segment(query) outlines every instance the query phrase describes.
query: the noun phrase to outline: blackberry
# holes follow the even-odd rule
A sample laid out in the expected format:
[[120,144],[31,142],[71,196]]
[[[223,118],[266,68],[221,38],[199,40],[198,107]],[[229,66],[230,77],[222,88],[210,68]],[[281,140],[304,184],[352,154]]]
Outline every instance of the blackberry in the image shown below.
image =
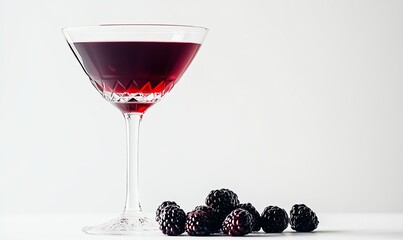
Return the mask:
[[209,193],[205,201],[206,205],[212,207],[217,214],[218,218],[222,222],[229,213],[235,209],[236,209],[239,204],[238,196],[232,191],[228,189],[224,189],[213,190]]
[[187,215],[186,223],[185,225],[185,229],[188,234],[192,236],[206,236],[210,234],[210,225],[208,213],[204,211],[200,210],[194,210],[196,211],[189,212]]
[[225,219],[222,225],[222,228],[223,232],[231,236],[242,236],[247,234],[251,232],[252,230],[252,215],[246,210],[240,208],[236,208],[238,209],[233,210]]
[[210,233],[216,233],[220,232],[221,227],[222,223],[218,217],[216,211],[215,213],[214,209],[208,206],[200,205],[202,206],[197,206],[194,211],[200,210],[206,212],[209,224],[209,229]]
[[280,233],[284,231],[288,226],[289,220],[289,218],[286,211],[283,209],[276,206],[269,206],[264,209],[264,210],[261,215],[260,221],[263,231],[267,233]]
[[240,204],[238,207],[248,211],[252,216],[252,231],[259,231],[261,227],[260,222],[260,215],[259,213],[251,203],[242,203],[244,204]]
[[160,219],[160,215],[163,209],[168,206],[172,205],[180,207],[180,206],[175,203],[177,202],[171,201],[165,201],[157,208],[156,212],[156,216],[155,219],[158,223]]
[[319,223],[318,219],[315,213],[310,208],[303,204],[295,204],[292,208],[290,212],[290,224],[292,229],[298,232],[310,232],[316,229]]
[[182,234],[185,230],[186,216],[185,212],[177,206],[173,205],[172,205],[165,207],[160,214],[159,227],[161,231],[165,234],[170,236],[174,236]]

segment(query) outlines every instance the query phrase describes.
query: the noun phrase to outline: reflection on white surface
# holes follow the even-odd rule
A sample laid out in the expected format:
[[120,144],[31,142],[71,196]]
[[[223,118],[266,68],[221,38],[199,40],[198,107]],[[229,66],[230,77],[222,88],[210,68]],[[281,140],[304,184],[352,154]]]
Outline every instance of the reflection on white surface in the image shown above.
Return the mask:
[[[403,239],[403,213],[399,214],[319,214],[320,223],[317,231],[310,233],[297,233],[292,231],[289,226],[283,234],[266,234],[262,232],[248,235],[249,238],[258,239],[265,237],[269,238],[274,237],[278,239],[293,239],[322,239],[320,240],[335,239]],[[98,215],[6,215],[0,216],[0,240],[23,240],[35,239],[45,240],[49,239],[56,240],[109,239],[128,239],[128,237],[116,236],[102,236],[86,235],[81,231],[81,227],[91,222],[95,222],[108,216]],[[189,237],[185,234],[179,237],[168,237],[159,232],[152,232],[129,237],[139,239],[144,238],[152,240],[165,238],[170,239],[194,239],[194,237]]]

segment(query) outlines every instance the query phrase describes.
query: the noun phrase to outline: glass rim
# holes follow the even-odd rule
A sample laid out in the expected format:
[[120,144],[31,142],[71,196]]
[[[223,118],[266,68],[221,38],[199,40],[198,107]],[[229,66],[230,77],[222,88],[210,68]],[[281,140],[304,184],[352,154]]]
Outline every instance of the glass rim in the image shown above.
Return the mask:
[[205,27],[192,25],[172,24],[161,24],[155,23],[157,24],[149,23],[151,24],[133,23],[123,23],[121,24],[110,24],[90,25],[75,26],[65,27],[61,28],[62,31],[69,30],[80,29],[89,28],[93,28],[122,27],[177,27],[193,29],[197,29],[201,30],[208,31],[209,29]]

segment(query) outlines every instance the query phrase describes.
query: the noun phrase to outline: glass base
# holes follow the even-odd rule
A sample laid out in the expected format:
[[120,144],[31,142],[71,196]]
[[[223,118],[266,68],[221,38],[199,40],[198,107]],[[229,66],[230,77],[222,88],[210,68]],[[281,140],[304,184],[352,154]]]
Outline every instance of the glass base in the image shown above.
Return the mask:
[[152,219],[147,217],[142,213],[131,214],[127,214],[123,213],[122,215],[103,224],[95,226],[87,226],[82,229],[85,233],[89,234],[100,235],[132,235],[141,234],[149,232],[153,232],[158,230],[158,226],[156,221]]

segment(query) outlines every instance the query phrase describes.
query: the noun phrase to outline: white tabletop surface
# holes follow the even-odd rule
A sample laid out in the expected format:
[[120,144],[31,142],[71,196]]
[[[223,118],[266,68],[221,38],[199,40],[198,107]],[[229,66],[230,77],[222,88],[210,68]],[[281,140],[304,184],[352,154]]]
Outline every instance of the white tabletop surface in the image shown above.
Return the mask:
[[[133,236],[105,236],[87,235],[81,231],[81,227],[90,224],[99,223],[113,216],[102,215],[72,215],[18,215],[0,216],[0,240],[27,240],[31,239],[36,240],[89,240],[106,239],[110,240],[129,239],[179,239],[183,240],[190,239],[196,239],[185,234],[179,237],[171,237],[165,236],[158,232]],[[262,232],[247,235],[248,239],[274,238],[281,239],[296,239],[300,240],[309,239],[319,239],[323,240],[332,239],[340,239],[344,240],[355,239],[403,239],[403,213],[398,214],[318,214],[320,223],[317,230],[312,233],[297,233],[292,231],[289,226],[283,234],[266,234]],[[230,237],[224,236],[224,238],[232,238]]]

